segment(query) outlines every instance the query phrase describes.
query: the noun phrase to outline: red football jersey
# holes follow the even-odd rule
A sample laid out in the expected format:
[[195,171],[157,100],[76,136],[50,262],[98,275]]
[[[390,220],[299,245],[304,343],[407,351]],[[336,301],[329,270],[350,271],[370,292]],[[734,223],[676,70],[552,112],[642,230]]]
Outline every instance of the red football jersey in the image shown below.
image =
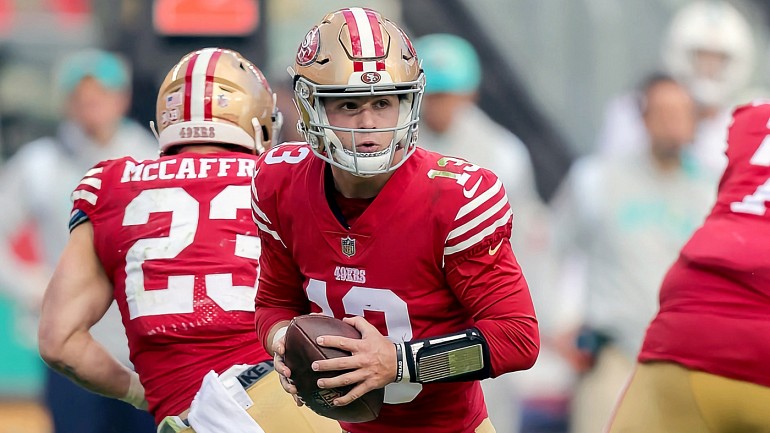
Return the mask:
[[669,271],[662,285],[660,296],[660,311],[650,326],[639,358],[642,362],[660,360],[674,361],[690,368],[770,387],[770,370],[766,367],[770,354],[770,320],[770,214],[767,210],[767,203],[770,199],[770,103],[759,102],[737,108],[728,134],[727,167],[720,182],[716,204],[703,225],[683,248],[678,260]]
[[211,370],[220,373],[235,364],[251,364],[270,359],[257,338],[254,328],[255,289],[260,245],[250,212],[250,185],[257,157],[235,152],[211,154],[185,153],[142,162],[127,158],[102,162],[87,173],[73,194],[74,206],[71,228],[86,218],[93,224],[95,249],[112,284],[127,333],[132,361],[145,389],[150,411],[158,421],[169,415],[176,415],[188,408],[205,374]]
[[[536,356],[540,340],[528,287],[508,242],[512,225],[512,214],[502,183],[490,172],[465,161],[418,149],[392,176],[383,189],[349,228],[342,222],[326,197],[333,192],[328,165],[313,155],[308,145],[288,144],[274,148],[259,160],[253,193],[254,218],[262,239],[261,271],[257,301],[257,330],[262,338],[276,322],[314,311],[336,317],[363,316],[393,341],[407,341],[455,332],[476,326],[489,342],[493,375],[530,367]],[[360,424],[341,424],[349,432],[472,432],[487,415],[480,385],[478,381],[436,384],[393,384],[386,386],[386,403],[376,421]]]

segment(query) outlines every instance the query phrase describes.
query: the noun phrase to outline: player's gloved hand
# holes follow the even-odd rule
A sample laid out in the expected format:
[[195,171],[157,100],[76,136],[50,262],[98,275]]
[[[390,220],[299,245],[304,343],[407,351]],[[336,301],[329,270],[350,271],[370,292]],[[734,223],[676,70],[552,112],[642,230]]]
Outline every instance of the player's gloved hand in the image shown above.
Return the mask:
[[318,344],[323,346],[336,348],[350,352],[351,356],[318,361],[312,363],[312,368],[317,371],[353,370],[328,379],[319,379],[318,384],[319,388],[333,388],[356,384],[346,395],[334,400],[334,404],[338,406],[344,406],[374,389],[382,388],[394,381],[396,377],[396,349],[393,343],[362,317],[358,316],[350,318],[343,318],[345,322],[355,327],[362,335],[362,339],[353,339],[337,336],[327,336],[319,337]]
[[274,364],[274,368],[279,376],[279,380],[281,385],[286,392],[291,394],[297,405],[301,407],[305,404],[298,395],[298,391],[292,380],[290,379],[291,371],[284,363],[285,347],[285,332],[280,335],[276,335],[273,342]]

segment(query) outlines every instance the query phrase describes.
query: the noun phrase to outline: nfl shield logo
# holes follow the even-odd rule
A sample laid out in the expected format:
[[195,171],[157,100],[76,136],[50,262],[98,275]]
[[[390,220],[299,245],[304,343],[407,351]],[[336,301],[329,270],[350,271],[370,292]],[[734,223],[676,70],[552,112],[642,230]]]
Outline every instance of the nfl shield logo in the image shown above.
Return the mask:
[[349,236],[341,239],[341,247],[342,253],[349,257],[353,256],[356,252],[355,239],[351,239]]

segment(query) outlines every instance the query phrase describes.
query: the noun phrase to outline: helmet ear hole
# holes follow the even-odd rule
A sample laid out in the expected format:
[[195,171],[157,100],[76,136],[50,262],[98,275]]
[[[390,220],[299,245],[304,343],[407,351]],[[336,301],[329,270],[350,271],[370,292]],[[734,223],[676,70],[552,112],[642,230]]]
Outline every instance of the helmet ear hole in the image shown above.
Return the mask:
[[270,139],[270,134],[268,129],[267,126],[263,125],[261,125],[261,129],[262,133],[263,141],[269,141]]

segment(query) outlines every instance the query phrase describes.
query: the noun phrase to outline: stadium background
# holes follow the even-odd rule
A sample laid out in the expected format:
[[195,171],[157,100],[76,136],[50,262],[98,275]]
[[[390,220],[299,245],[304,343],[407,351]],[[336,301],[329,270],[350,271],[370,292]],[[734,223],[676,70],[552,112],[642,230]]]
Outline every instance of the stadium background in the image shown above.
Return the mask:
[[[67,54],[84,47],[100,47],[120,52],[133,64],[134,101],[131,116],[146,125],[154,116],[156,89],[167,69],[180,55],[197,47],[216,45],[235,48],[257,63],[275,86],[289,79],[285,70],[307,28],[325,12],[343,6],[370,6],[403,24],[412,38],[437,31],[459,34],[472,42],[479,51],[485,68],[480,105],[520,137],[529,148],[535,165],[539,192],[548,200],[576,156],[592,152],[607,100],[631,87],[660,64],[660,48],[664,32],[673,12],[689,0],[359,0],[354,2],[333,0],[208,0],[155,0],[0,0],[0,160],[7,158],[28,141],[52,133],[57,122],[59,102],[51,76],[57,61]],[[0,291],[0,433],[4,433],[4,421],[40,392],[43,367],[35,348],[21,336],[13,305]],[[210,24],[223,24],[216,32],[234,32],[230,35],[161,35],[163,22],[162,10],[174,10],[179,3],[200,4],[222,11]],[[769,63],[767,23],[770,18],[770,2],[762,0],[730,1],[750,19],[759,51],[753,81],[755,95],[766,87]],[[238,26],[227,24],[238,17]]]

